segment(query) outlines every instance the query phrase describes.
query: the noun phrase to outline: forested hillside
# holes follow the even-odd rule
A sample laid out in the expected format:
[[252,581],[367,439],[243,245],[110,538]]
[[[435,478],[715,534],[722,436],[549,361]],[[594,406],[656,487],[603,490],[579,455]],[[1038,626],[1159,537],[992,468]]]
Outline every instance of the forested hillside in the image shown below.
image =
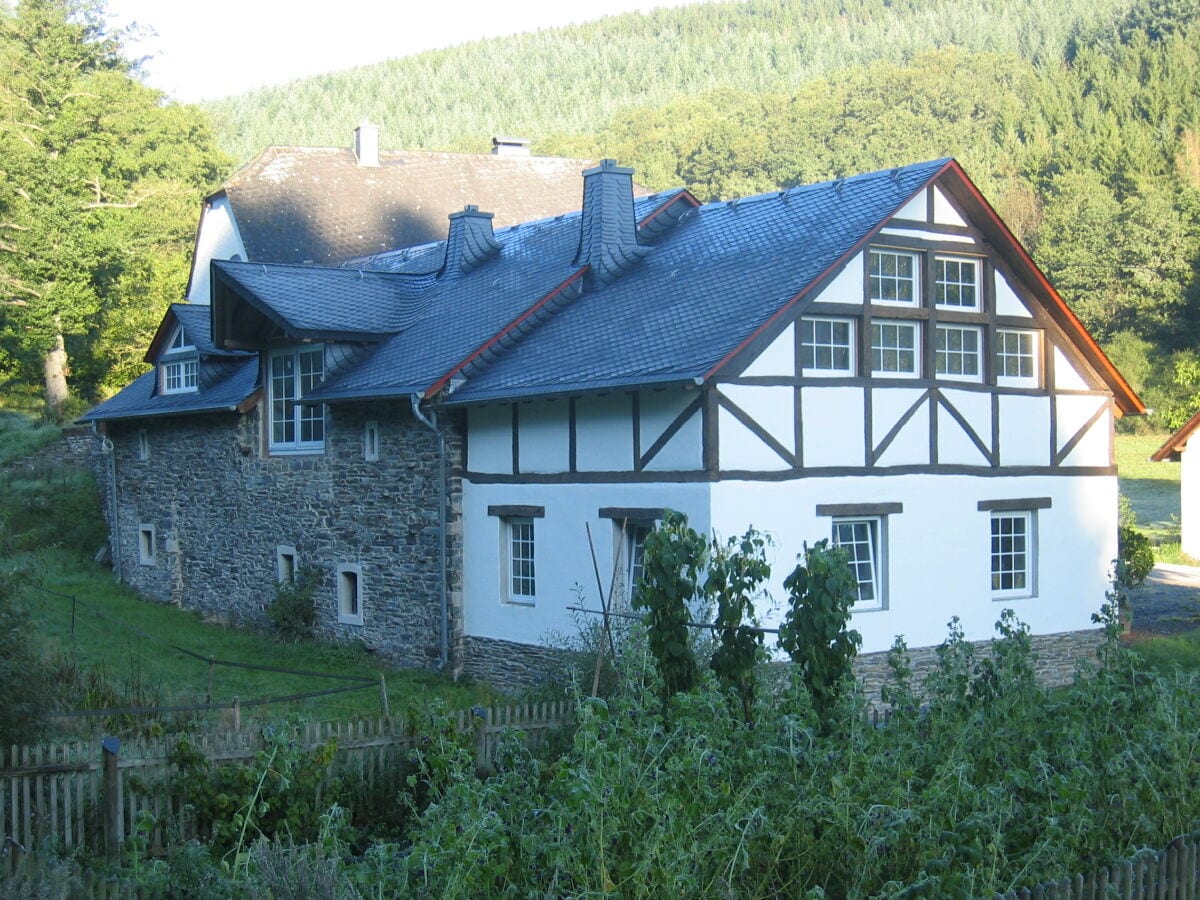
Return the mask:
[[222,143],[242,159],[269,143],[343,145],[360,116],[381,123],[386,145],[484,151],[492,133],[526,133],[539,153],[615,157],[637,169],[640,181],[655,189],[684,184],[705,199],[728,198],[940,156],[956,156],[1155,411],[1154,424],[1175,427],[1200,401],[1200,0],[969,0],[937,2],[751,0],[613,17],[591,24],[464,45],[235,97],[211,107]]

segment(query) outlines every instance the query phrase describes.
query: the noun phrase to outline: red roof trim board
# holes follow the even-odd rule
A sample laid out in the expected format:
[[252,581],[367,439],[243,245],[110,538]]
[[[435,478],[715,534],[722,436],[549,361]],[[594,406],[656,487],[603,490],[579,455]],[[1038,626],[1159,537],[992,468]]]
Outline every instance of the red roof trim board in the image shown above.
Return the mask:
[[513,320],[442,376],[439,380],[424,390],[422,395],[423,399],[429,399],[444,388],[453,377],[510,333],[571,285],[580,279],[587,272],[588,267],[584,266]]
[[1192,434],[1200,427],[1200,411],[1198,411],[1182,426],[1167,439],[1162,446],[1151,455],[1150,460],[1157,462],[1166,461],[1172,455],[1183,450]]
[[889,220],[915,196],[939,178],[947,169],[956,164],[951,160],[912,193],[900,204],[848,250],[776,311],[772,316],[704,374],[703,381],[708,381],[768,329],[811,292],[814,286],[819,284],[832,273],[841,268],[872,239],[876,236]]
[[1059,325],[1078,341],[1087,356],[1097,367],[1112,389],[1120,413],[1143,414],[1146,408],[1131,387],[1091,336],[1078,318],[1051,284],[1034,261],[962,169],[957,162],[952,160],[947,166],[958,178],[962,186],[979,206],[991,225],[999,229],[1030,274],[1054,305],[1049,311],[1052,316],[1061,317]]
[[845,264],[885,227],[888,221],[916,195],[941,179],[946,174],[952,174],[992,227],[999,231],[1009,249],[1013,251],[1022,265],[1052,303],[1048,311],[1068,335],[1076,340],[1086,356],[1100,371],[1101,375],[1113,391],[1118,413],[1143,414],[1145,406],[1066,303],[1049,282],[1036,264],[956,161],[951,159],[945,165],[840,258],[782,306],[779,310],[706,373],[703,380],[709,380],[810,293],[813,287]]
[[[495,345],[586,273],[589,267],[584,266],[544,297],[530,307],[457,364],[423,392],[422,398],[428,400],[443,389],[453,377]],[[696,208],[701,204],[688,190],[682,190],[636,224],[639,230],[670,208],[677,202],[688,202]]]

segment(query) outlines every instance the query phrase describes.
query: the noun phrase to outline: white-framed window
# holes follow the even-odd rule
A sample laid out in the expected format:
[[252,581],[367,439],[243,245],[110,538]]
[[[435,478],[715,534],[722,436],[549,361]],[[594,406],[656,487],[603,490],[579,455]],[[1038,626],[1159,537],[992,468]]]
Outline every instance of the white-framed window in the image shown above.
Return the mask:
[[362,625],[364,620],[363,611],[364,596],[362,572],[360,564],[339,564],[336,568],[336,577],[338,612],[338,621],[343,624]]
[[535,520],[531,517],[509,516],[501,519],[504,546],[503,597],[506,602],[520,604],[533,605],[536,597]]
[[974,381],[981,381],[981,331],[978,327],[954,325],[938,324],[935,333],[935,371],[938,376],[955,379]]
[[182,327],[177,327],[160,362],[160,389],[165,394],[191,392],[198,390],[198,360],[195,354],[195,348],[189,344]]
[[655,526],[654,521],[638,520],[613,520],[614,546],[618,555],[613,564],[620,574],[626,600],[633,600],[644,570],[644,550],[646,538]]
[[282,585],[294,583],[297,571],[297,554],[294,546],[281,545],[276,548],[277,581]]
[[321,383],[324,373],[324,347],[317,346],[274,351],[269,354],[270,430],[270,449],[276,452],[323,450],[324,446],[324,405],[317,403],[305,403],[304,398]]
[[915,377],[920,374],[919,355],[919,323],[884,320],[871,320],[871,367],[874,374],[902,377]]
[[990,588],[993,599],[1004,599],[1036,596],[1036,516],[1033,510],[992,511],[990,519]]
[[364,459],[367,461],[378,461],[380,457],[380,431],[378,421],[366,421],[364,428]]
[[994,365],[997,384],[1001,386],[1026,387],[1037,387],[1039,382],[1039,332],[1031,330],[1017,329],[996,329],[994,347]]
[[156,565],[156,529],[154,525],[149,523],[143,523],[138,526],[138,556],[140,565],[151,566]]
[[914,305],[919,304],[918,273],[920,269],[918,253],[886,249],[870,249],[869,254],[869,301],[873,303]]
[[197,391],[198,387],[198,360],[192,358],[177,360],[164,360],[162,364],[162,389],[165,394]]
[[802,373],[809,375],[849,375],[855,372],[854,333],[853,322],[849,319],[825,318],[801,318],[800,325],[800,352]]
[[147,430],[145,429],[139,429],[137,436],[138,459],[141,461],[148,461],[150,458],[150,447]]
[[858,517],[834,518],[833,523],[833,544],[846,551],[849,563],[857,582],[858,598],[853,607],[854,611],[880,610],[886,607],[885,586],[886,558],[885,529],[886,519],[882,516],[863,516]]
[[974,311],[979,309],[979,277],[980,265],[978,260],[966,257],[938,256],[934,260],[934,302],[939,307]]

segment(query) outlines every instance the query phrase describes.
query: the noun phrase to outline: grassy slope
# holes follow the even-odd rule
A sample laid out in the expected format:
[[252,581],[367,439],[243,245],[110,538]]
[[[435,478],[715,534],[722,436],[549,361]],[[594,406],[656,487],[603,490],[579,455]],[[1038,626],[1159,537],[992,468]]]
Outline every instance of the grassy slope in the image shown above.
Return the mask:
[[[111,572],[88,558],[103,539],[94,485],[87,474],[48,462],[31,471],[9,465],[52,442],[60,434],[56,428],[39,426],[30,415],[0,410],[0,572],[17,571],[24,598],[31,604],[40,635],[65,669],[102,673],[96,696],[114,688],[124,704],[184,705],[204,702],[208,687],[208,664],[176,651],[172,645],[214,658],[301,670],[356,675],[375,680],[385,674],[392,713],[439,698],[454,708],[489,701],[494,695],[485,687],[454,683],[433,674],[389,668],[358,647],[284,644],[266,636],[205,622],[192,613],[167,605],[146,601],[113,579]],[[217,666],[214,671],[212,698],[216,704],[310,692],[344,684],[335,681]],[[380,692],[375,688],[267,708],[246,716],[298,711],[319,720],[379,716]],[[37,589],[35,585],[80,599],[81,603]]]
[[1165,434],[1138,435],[1118,434],[1115,445],[1121,493],[1131,501],[1140,528],[1158,542],[1178,541],[1180,505],[1179,487],[1180,464],[1172,462],[1150,462],[1149,457],[1163,442]]

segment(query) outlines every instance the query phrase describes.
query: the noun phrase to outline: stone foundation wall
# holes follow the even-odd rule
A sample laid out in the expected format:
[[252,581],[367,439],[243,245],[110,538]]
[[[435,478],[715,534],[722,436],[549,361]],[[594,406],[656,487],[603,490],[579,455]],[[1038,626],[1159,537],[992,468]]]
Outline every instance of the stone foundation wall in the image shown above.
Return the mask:
[[[503,689],[516,689],[536,686],[561,672],[568,658],[565,650],[471,636],[463,639],[465,673]],[[1035,669],[1042,683],[1051,686],[1067,685],[1073,680],[1079,661],[1097,664],[1097,651],[1104,639],[1101,629],[1031,637],[1031,642],[1035,660]],[[880,690],[890,677],[885,653],[871,653],[856,657],[854,668],[856,678],[870,701],[880,702]],[[936,663],[936,647],[909,648],[914,687],[919,687]],[[977,659],[990,656],[992,641],[973,642]],[[781,674],[785,662],[770,666]]]
[[[1031,636],[1031,643],[1035,669],[1041,682],[1049,686],[1060,686],[1072,683],[1079,661],[1098,664],[1097,652],[1103,641],[1103,630],[1096,629],[1047,635]],[[863,686],[864,692],[871,701],[880,701],[880,689],[890,678],[885,652],[860,655],[855,659],[854,669],[856,678]],[[913,685],[918,688],[936,664],[936,647],[908,649],[913,675]],[[972,642],[977,659],[991,656],[992,641]]]
[[[318,631],[325,636],[362,642],[404,665],[428,667],[437,660],[440,612],[438,444],[434,435],[413,417],[407,403],[383,402],[330,406],[327,415],[327,440],[324,454],[266,455],[260,414],[219,413],[109,424],[117,475],[117,515],[112,519],[107,458],[102,459],[97,478],[117,544],[121,578],[146,595],[194,609],[224,621],[262,623],[277,586],[277,547],[294,547],[297,568],[314,567],[320,575],[315,597]],[[463,452],[461,421],[446,426],[451,500],[447,530],[450,578],[451,649],[461,629],[461,471]],[[363,624],[339,623],[336,567],[341,563],[361,566]],[[364,460],[364,425],[369,419],[380,423],[380,460]],[[154,563],[139,561],[139,531],[144,525],[154,527]],[[139,457],[139,434],[144,429],[150,458]]]

